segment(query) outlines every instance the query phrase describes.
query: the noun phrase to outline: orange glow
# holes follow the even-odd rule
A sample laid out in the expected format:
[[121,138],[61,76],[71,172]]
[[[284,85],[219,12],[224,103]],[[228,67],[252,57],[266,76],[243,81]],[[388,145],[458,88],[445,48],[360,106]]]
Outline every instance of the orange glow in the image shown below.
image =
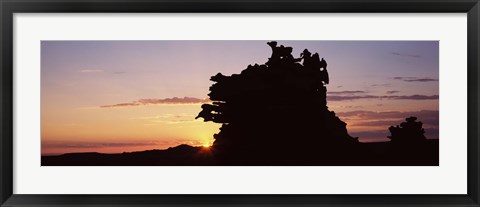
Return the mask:
[[213,142],[213,134],[218,133],[220,125],[194,118],[201,109],[199,104],[195,105],[156,105],[126,108],[58,108],[43,106],[42,123],[42,154],[59,154],[75,152],[88,152],[117,153],[158,149],[165,149],[182,144],[187,144],[193,146],[211,146]]

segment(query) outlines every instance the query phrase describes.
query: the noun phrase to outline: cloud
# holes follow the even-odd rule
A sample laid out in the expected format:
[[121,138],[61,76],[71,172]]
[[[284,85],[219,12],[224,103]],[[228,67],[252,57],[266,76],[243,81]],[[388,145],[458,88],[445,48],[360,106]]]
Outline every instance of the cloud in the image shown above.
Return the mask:
[[362,91],[356,90],[358,91],[332,91],[327,93],[332,94],[355,94],[362,93],[366,93],[366,91]]
[[392,94],[400,92],[400,91],[393,90],[392,91],[388,91],[385,93],[389,94]]
[[397,52],[393,52],[390,54],[397,56],[407,57],[416,58],[421,58],[421,56],[419,55],[414,54],[402,53]]
[[335,113],[339,116],[344,117],[355,117],[368,120],[369,119],[376,119],[374,120],[384,119],[401,118],[402,120],[407,117],[411,116],[424,117],[438,117],[439,115],[439,111],[437,110],[430,110],[408,111],[403,111],[405,112],[397,111],[387,111],[381,112],[371,111],[361,110],[357,110],[355,111],[341,112]]
[[439,80],[437,79],[431,78],[425,77],[427,78],[410,77],[393,77],[393,79],[397,80],[401,80],[407,82],[434,82]]
[[84,73],[95,73],[104,72],[104,70],[98,69],[81,69],[83,70],[79,70],[79,72]]
[[51,142],[42,143],[42,148],[93,148],[114,147],[128,147],[145,146],[149,146],[161,144],[155,141],[135,142],[53,142],[55,141]]
[[174,98],[154,99],[139,99],[139,100],[127,103],[122,103],[110,105],[104,105],[99,107],[102,108],[114,108],[131,107],[136,106],[153,105],[174,104],[198,104],[211,102],[208,98],[204,99],[195,98],[191,97],[185,97],[181,98],[177,97],[172,97]]
[[124,74],[126,72],[120,71],[116,71],[118,72],[113,72],[113,74]]
[[155,121],[159,123],[172,124],[178,124],[189,123],[193,123],[195,122],[200,123],[204,121],[201,120],[192,118],[192,119],[175,120],[167,121]]
[[405,80],[403,81],[410,82],[433,82],[438,81],[438,79],[426,78],[419,78],[415,79]]
[[375,87],[379,86],[386,87],[390,86],[392,84],[388,84],[384,83],[386,84],[373,84],[369,86]]
[[434,100],[439,99],[438,95],[417,95],[397,96],[383,96],[367,95],[361,96],[354,95],[350,96],[327,96],[328,101],[341,101],[348,100],[367,99],[387,99],[406,100]]
[[115,108],[128,107],[135,106],[139,106],[142,104],[135,102],[131,102],[133,103],[121,103],[112,105],[108,105],[100,106],[102,108]]
[[379,96],[368,95],[360,96],[353,95],[351,96],[327,96],[327,100],[330,101],[341,101],[348,100],[365,99],[372,99],[379,98]]
[[180,114],[164,114],[153,116],[134,117],[133,117],[129,119],[136,120],[155,120],[169,118],[181,118],[190,117],[194,117],[197,115],[195,114],[189,114],[184,113]]
[[144,122],[146,121],[145,125],[154,126],[156,126],[160,124],[176,124],[193,123],[197,122],[201,123],[202,121],[203,120],[195,119],[197,113],[192,114],[182,113],[180,114],[164,114],[152,116],[135,117],[129,118],[132,120],[140,120]]
[[392,99],[409,100],[434,100],[439,99],[439,96],[437,95],[430,95],[432,96],[424,95],[412,95],[408,96],[385,96],[383,97]]
[[364,108],[364,106],[357,106],[359,105],[354,106],[350,105],[345,105],[347,106],[338,106],[341,108],[349,108],[347,109],[358,108],[356,109],[360,108]]
[[182,97],[184,98],[172,97],[174,98],[156,99],[142,99],[138,100],[139,103],[144,104],[188,104],[205,103],[210,101],[208,98],[204,99],[195,98],[191,97]]
[[404,118],[399,117],[398,116],[396,120],[379,120],[375,121],[359,122],[354,124],[354,126],[389,126],[396,125],[400,124],[403,120]]

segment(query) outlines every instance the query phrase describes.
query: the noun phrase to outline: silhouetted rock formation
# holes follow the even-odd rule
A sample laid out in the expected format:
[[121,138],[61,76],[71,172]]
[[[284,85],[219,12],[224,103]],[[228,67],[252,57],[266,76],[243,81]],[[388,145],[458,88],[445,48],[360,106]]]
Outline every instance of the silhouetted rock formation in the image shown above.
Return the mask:
[[277,42],[270,42],[266,43],[272,48],[272,55],[264,65],[250,65],[239,74],[226,76],[219,73],[211,77],[211,81],[215,82],[210,88],[209,96],[213,103],[202,105],[202,110],[197,117],[209,121],[223,124],[219,133],[214,135],[215,140],[213,147],[215,154],[223,164],[242,165],[269,165],[295,163],[295,164],[324,163],[353,160],[355,157],[346,157],[344,151],[354,150],[352,146],[358,142],[356,138],[351,137],[347,132],[346,123],[340,120],[333,111],[328,110],[326,99],[326,86],[329,82],[326,60],[320,59],[318,53],[312,55],[306,48],[299,59],[292,57],[292,47],[277,46]]
[[401,123],[400,126],[391,126],[390,125],[389,130],[391,134],[392,135],[387,137],[391,139],[392,142],[408,143],[425,141],[426,137],[424,136],[425,130],[422,128],[423,124],[422,122],[417,122],[417,117],[410,117],[405,119],[407,121]]
[[387,137],[391,139],[388,150],[385,156],[391,163],[395,163],[399,165],[424,165],[433,164],[438,165],[439,152],[438,141],[434,143],[424,137],[425,131],[423,128],[423,123],[418,121],[416,117],[410,117],[405,119],[407,121],[395,126],[390,126],[389,128],[391,135]]

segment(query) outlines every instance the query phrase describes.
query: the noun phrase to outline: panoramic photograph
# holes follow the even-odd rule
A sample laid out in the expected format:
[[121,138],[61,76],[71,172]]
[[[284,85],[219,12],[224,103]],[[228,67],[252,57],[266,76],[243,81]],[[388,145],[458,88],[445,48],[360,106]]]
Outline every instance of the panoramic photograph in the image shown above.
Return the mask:
[[41,156],[41,166],[439,166],[439,41],[331,41],[309,40],[174,40],[68,41],[41,41]]

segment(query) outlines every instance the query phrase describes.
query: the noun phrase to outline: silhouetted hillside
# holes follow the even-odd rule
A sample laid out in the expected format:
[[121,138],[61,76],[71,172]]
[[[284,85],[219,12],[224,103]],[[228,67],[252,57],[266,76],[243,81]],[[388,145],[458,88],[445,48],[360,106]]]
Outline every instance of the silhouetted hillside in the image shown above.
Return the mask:
[[[209,166],[220,165],[215,160],[209,148],[195,147],[185,145],[175,147],[164,150],[153,150],[137,152],[114,154],[90,153],[73,153],[55,156],[42,156],[42,166]],[[356,162],[338,162],[334,163],[328,162],[307,163],[302,165],[309,166],[313,165],[334,166],[434,166],[438,166],[438,150],[439,144],[438,140],[426,140],[423,146],[411,148],[398,147],[389,142],[365,143],[361,143],[358,150],[360,154],[355,155]],[[300,166],[303,164],[293,163],[289,164]],[[283,151],[287,156],[290,152],[288,151]],[[285,166],[286,164],[281,163],[277,165]]]
[[211,165],[215,164],[211,151],[207,148],[201,147],[194,147],[187,145],[179,145],[179,146],[163,150],[153,150],[115,154],[106,154],[90,152],[84,153],[72,153],[55,156],[42,156],[42,166],[160,166],[164,165],[177,166]]

